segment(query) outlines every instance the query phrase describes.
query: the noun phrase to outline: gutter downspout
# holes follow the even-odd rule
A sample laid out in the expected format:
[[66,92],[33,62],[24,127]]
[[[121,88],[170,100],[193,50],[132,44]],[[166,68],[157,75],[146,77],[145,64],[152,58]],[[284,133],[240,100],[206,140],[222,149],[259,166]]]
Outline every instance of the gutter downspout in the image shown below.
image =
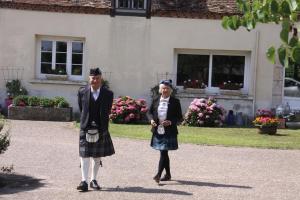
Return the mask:
[[258,59],[259,43],[260,32],[258,31],[256,31],[255,42],[255,46],[254,61],[255,59],[254,66],[253,76],[254,74],[252,86],[253,88],[253,104],[252,109],[253,113],[253,117],[255,116],[256,104],[256,87],[257,73]]

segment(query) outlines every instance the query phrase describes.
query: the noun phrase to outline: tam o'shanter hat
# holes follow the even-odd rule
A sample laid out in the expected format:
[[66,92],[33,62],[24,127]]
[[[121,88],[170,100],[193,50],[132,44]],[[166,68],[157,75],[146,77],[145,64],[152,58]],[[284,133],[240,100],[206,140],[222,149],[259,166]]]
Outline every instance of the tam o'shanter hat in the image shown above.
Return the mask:
[[98,68],[91,68],[90,70],[90,74],[88,75],[93,76],[102,75],[102,73],[100,69]]
[[162,84],[166,85],[172,88],[172,80],[170,79],[166,80],[162,80],[161,79],[160,84]]

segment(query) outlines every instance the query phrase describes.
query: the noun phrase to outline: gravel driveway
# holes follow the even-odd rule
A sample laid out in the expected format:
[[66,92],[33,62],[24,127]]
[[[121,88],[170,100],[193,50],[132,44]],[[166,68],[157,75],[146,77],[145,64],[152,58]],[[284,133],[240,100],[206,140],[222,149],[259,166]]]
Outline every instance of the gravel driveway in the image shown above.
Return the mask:
[[52,200],[56,199],[65,200],[101,199],[110,200],[129,200],[182,199],[225,200],[300,200],[300,150],[277,150],[246,148],[232,148],[216,146],[205,146],[185,144],[181,144],[178,150],[170,153],[172,181],[157,185],[152,179],[155,173],[159,157],[159,152],[151,149],[148,141],[113,138],[116,154],[103,159],[103,166],[99,171],[98,178],[102,191],[90,191],[86,193],[80,193],[75,189],[81,179],[78,152],[78,130],[74,129],[73,123],[57,122],[27,121],[11,120],[11,144],[6,152],[0,155],[0,166],[7,166],[14,165],[14,173],[7,175],[0,174],[0,178],[5,179],[10,185],[0,189],[0,199],[29,200]]

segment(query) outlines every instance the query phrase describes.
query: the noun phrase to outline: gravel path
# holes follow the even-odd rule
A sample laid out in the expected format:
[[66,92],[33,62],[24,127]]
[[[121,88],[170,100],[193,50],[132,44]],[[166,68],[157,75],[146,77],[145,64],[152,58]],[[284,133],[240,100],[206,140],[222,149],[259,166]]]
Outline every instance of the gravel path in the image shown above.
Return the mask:
[[103,167],[99,169],[98,180],[103,189],[99,191],[93,191],[81,193],[75,189],[81,178],[78,153],[78,130],[74,129],[73,123],[11,120],[11,144],[6,152],[0,155],[0,166],[14,165],[14,173],[9,175],[1,174],[0,178],[5,179],[10,185],[0,189],[0,199],[29,200],[52,200],[56,199],[65,200],[103,199],[108,200],[131,200],[180,199],[231,200],[300,200],[300,150],[277,150],[246,148],[235,148],[181,144],[179,150],[170,153],[172,181],[157,185],[152,179],[155,173],[159,157],[158,151],[152,150],[149,145],[149,141],[113,138],[116,151],[115,155],[103,159]]

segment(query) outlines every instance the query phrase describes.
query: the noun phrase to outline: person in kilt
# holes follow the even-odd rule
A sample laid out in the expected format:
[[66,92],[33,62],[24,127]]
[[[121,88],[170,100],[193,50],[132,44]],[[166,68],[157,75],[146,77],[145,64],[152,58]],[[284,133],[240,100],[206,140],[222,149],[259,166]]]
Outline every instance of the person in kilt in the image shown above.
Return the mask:
[[[181,106],[179,99],[171,96],[172,91],[172,80],[162,80],[159,85],[159,93],[162,95],[157,98],[153,100],[149,110],[147,114],[149,120],[152,126],[152,134],[151,145],[153,149],[160,151],[160,157],[157,174],[152,178],[158,183],[161,181],[167,181],[171,180],[170,165],[170,161],[168,153],[169,150],[178,150],[178,143],[177,136],[178,132],[177,125],[182,119],[182,115]],[[161,177],[162,173],[165,168],[166,175],[162,178]]]
[[102,86],[102,74],[99,68],[90,69],[89,80],[89,84],[86,86],[79,89],[78,94],[78,101],[80,113],[80,123],[79,146],[79,153],[81,165],[82,180],[77,188],[79,191],[88,191],[88,183],[87,183],[90,161],[91,159],[92,169],[90,187],[95,190],[100,190],[100,187],[97,182],[96,179],[99,168],[101,164],[101,157],[110,156],[115,153],[113,144],[108,130],[109,118],[113,100],[113,92]]

